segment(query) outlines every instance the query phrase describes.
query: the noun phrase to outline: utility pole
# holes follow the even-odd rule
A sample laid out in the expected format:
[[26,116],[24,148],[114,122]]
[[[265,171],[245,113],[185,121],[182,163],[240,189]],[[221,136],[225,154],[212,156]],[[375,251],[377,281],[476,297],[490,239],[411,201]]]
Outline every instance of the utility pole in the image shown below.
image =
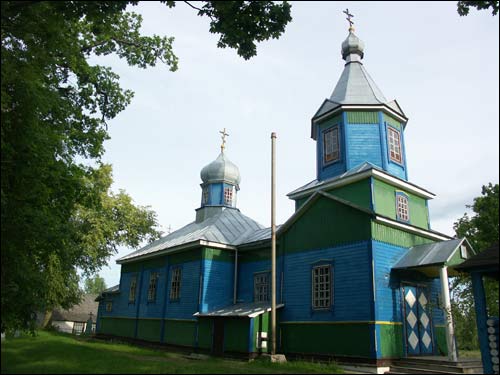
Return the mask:
[[271,138],[272,147],[271,158],[271,222],[271,229],[272,267],[271,276],[272,280],[271,311],[272,341],[272,355],[276,355],[276,227],[275,222],[276,200],[276,196],[275,191],[276,187],[275,164],[275,147],[276,133],[272,131]]

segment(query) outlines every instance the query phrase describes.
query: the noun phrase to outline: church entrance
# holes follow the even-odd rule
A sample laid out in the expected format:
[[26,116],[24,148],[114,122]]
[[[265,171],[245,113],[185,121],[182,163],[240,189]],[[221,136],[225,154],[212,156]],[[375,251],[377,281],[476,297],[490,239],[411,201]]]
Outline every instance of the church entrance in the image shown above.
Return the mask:
[[432,355],[434,351],[433,348],[431,317],[428,310],[428,291],[426,286],[414,284],[402,284],[403,302],[403,310],[407,355],[411,356],[416,355]]
[[224,319],[220,318],[215,318],[213,321],[213,344],[212,346],[213,350],[213,354],[217,356],[222,356],[224,353]]

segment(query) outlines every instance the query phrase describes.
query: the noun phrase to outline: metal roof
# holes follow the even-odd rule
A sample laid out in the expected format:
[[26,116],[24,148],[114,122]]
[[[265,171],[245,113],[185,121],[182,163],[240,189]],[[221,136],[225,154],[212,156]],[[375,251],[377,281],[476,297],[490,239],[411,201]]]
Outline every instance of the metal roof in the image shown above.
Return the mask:
[[193,222],[174,232],[151,243],[144,247],[117,260],[118,263],[153,254],[159,251],[202,240],[228,245],[235,245],[240,244],[242,239],[251,235],[255,232],[264,228],[263,226],[252,219],[242,214],[238,209],[232,208],[225,208],[221,212],[214,215],[201,222]]
[[221,152],[217,158],[217,159],[213,161],[207,165],[201,170],[200,175],[201,178],[204,183],[221,182],[227,182],[234,185],[239,189],[239,185],[241,178],[239,170],[237,166],[228,159],[224,152]]
[[459,247],[465,239],[455,239],[434,243],[419,245],[410,248],[410,249],[395,265],[392,269],[402,269],[427,266],[445,264]]
[[[258,303],[241,303],[229,306],[211,311],[204,313],[200,313],[198,312],[192,315],[194,316],[205,317],[247,317],[252,318],[267,312],[271,311],[271,302],[260,302]],[[284,306],[284,304],[277,304],[275,308],[280,308]]]
[[458,270],[470,271],[479,268],[487,268],[491,267],[496,269],[497,273],[499,268],[499,244],[498,242],[489,248],[473,256],[465,261],[459,265],[455,267]]

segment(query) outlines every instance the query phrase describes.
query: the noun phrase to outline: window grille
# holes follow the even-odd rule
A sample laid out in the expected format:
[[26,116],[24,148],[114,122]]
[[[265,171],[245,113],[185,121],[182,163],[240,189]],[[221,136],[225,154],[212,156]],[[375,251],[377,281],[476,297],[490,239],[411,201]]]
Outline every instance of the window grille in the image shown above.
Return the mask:
[[135,303],[136,290],[137,280],[137,276],[133,276],[131,279],[129,294],[129,303]]
[[327,309],[331,306],[332,298],[332,270],[330,265],[323,265],[312,268],[312,303],[314,309]]
[[324,161],[324,163],[328,163],[336,161],[340,159],[339,129],[337,125],[323,132]]
[[107,302],[106,305],[106,310],[107,312],[111,312],[112,310],[112,302]]
[[156,298],[157,283],[159,276],[160,275],[156,272],[152,272],[150,275],[149,285],[148,290],[148,302],[154,302]]
[[233,200],[233,188],[231,187],[225,187],[224,190],[224,204],[232,206]]
[[261,273],[254,275],[254,302],[262,302],[269,301],[269,273]]
[[400,220],[405,221],[409,221],[408,197],[405,195],[400,193],[396,195],[397,207],[397,219]]
[[400,132],[395,129],[391,127],[388,127],[388,133],[389,153],[390,159],[398,163],[402,163],[401,145],[400,138]]
[[170,296],[170,300],[176,300],[180,299],[181,276],[181,268],[174,268],[172,271],[171,281]]

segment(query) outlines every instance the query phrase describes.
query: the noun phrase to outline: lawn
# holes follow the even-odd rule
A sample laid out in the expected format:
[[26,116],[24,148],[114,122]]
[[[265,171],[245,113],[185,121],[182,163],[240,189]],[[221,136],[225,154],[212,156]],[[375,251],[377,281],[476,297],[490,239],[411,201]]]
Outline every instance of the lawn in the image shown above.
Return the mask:
[[1,373],[69,374],[74,373],[271,373],[341,373],[340,369],[333,364],[323,364],[304,362],[289,362],[285,364],[277,364],[257,360],[251,362],[219,359],[215,358],[200,360],[189,359],[186,354],[149,349],[123,344],[112,343],[76,337],[69,335],[49,332],[39,331],[36,337],[26,336],[7,339],[1,343]]

